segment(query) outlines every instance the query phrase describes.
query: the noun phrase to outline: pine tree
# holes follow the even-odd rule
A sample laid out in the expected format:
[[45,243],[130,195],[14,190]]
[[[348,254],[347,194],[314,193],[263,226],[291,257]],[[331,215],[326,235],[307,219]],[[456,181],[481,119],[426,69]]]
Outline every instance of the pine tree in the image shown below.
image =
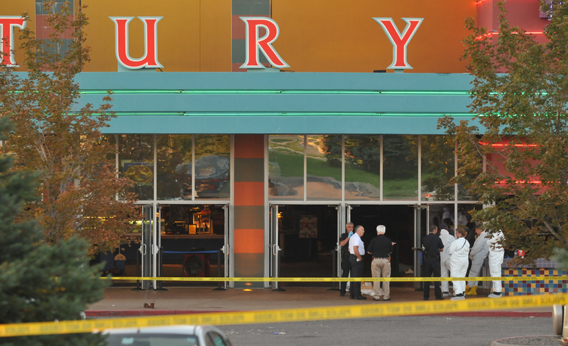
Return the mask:
[[[105,283],[97,277],[98,268],[90,268],[87,257],[87,241],[75,237],[49,245],[43,241],[44,232],[35,220],[18,221],[25,204],[33,201],[37,195],[37,174],[21,171],[10,171],[14,161],[13,156],[0,155],[0,324],[73,320],[80,319],[87,306],[103,298]],[[99,334],[71,334],[69,335],[35,336],[11,338],[0,338],[0,346],[60,346],[105,345],[104,337]],[[8,118],[4,117],[0,119],[0,135],[7,131]]]

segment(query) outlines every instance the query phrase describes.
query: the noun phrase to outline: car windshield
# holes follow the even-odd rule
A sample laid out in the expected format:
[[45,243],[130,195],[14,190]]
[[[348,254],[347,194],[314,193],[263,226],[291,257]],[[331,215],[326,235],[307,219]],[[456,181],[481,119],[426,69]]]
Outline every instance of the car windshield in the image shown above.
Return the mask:
[[107,338],[108,346],[121,346],[125,345],[134,346],[160,346],[164,345],[171,346],[199,346],[199,342],[195,336],[179,335],[169,335],[147,334],[112,334]]

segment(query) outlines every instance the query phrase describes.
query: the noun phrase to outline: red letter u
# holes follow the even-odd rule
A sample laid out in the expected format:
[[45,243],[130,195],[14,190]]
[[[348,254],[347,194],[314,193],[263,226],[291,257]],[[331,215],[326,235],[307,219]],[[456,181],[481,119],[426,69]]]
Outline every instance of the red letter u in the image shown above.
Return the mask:
[[128,40],[129,36],[128,29],[129,22],[135,17],[109,17],[115,24],[115,45],[117,59],[122,66],[129,69],[154,68],[160,68],[164,67],[158,62],[158,49],[157,26],[158,22],[164,17],[138,17],[144,24],[144,54],[142,58],[137,59],[131,58],[128,52],[129,45]]

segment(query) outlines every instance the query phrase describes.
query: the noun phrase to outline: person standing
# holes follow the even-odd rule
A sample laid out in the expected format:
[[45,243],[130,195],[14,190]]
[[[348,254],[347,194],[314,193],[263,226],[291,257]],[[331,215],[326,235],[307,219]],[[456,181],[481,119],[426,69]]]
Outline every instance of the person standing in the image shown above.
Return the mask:
[[[346,224],[346,231],[342,234],[340,238],[341,254],[341,267],[342,273],[341,277],[345,278],[349,277],[350,271],[351,269],[349,255],[349,245],[348,243],[351,236],[352,236],[354,225],[351,221]],[[340,287],[340,296],[345,296],[346,292],[347,282],[341,282]]]
[[[489,253],[489,249],[488,240],[486,237],[486,232],[481,229],[481,224],[478,224],[475,230],[477,237],[473,246],[470,253],[470,258],[472,262],[471,268],[469,272],[469,277],[476,277],[480,275],[483,264]],[[477,281],[470,281],[466,286],[465,295],[477,295]]]
[[[422,243],[424,253],[423,257],[424,265],[424,277],[440,277],[441,271],[440,254],[444,249],[444,245],[438,234],[438,227],[432,224],[430,234],[423,238]],[[443,299],[440,287],[440,282],[436,281],[434,284],[435,288],[435,299],[438,300],[444,300]],[[429,300],[430,290],[430,282],[424,282],[424,300]]]
[[[390,277],[391,273],[391,257],[394,243],[389,238],[385,236],[386,228],[383,224],[376,227],[377,233],[377,237],[373,238],[369,246],[368,253],[372,255],[373,258],[371,266],[373,277]],[[382,290],[380,286],[381,282],[374,282],[374,290],[376,294],[373,300],[380,300],[381,296],[384,297],[384,301],[390,301],[390,282],[386,281],[382,283]]]
[[[363,226],[359,225],[355,227],[355,232],[351,237],[349,241],[350,262],[351,270],[351,276],[355,278],[361,278],[363,274],[363,257],[365,253],[364,243],[361,238],[364,234],[365,230],[364,230]],[[361,291],[361,281],[357,282],[351,282],[350,287],[350,299],[362,300],[366,300],[367,298],[362,296]]]
[[[444,250],[441,253],[441,277],[449,277],[450,273],[450,262],[449,249],[451,245],[455,240],[455,237],[451,235],[447,229],[443,228],[440,232],[440,238],[444,246]],[[441,284],[442,296],[445,297],[450,297],[451,295],[449,292],[449,282],[444,280]]]
[[[452,277],[461,278],[465,278],[468,266],[468,258],[470,247],[469,243],[466,239],[467,231],[461,227],[456,230],[457,239],[451,245],[449,250],[450,260],[450,269]],[[453,285],[455,297],[451,298],[451,300],[461,300],[465,299],[464,290],[465,292],[465,281],[453,281]]]
[[[492,237],[487,242],[489,246],[489,265],[490,273],[492,277],[501,277],[501,267],[503,262],[504,256],[504,249],[502,243],[505,239],[503,234],[501,230],[497,232],[493,233]],[[501,280],[492,281],[493,288],[493,292],[487,297],[491,298],[502,298],[502,285]]]

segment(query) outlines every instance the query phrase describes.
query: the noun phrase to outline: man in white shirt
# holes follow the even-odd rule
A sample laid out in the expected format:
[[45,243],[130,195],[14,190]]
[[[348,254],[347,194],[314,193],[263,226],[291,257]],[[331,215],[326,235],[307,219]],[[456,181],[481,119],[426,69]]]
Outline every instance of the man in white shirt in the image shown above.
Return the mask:
[[[363,274],[363,256],[365,252],[364,244],[361,238],[364,234],[365,231],[363,226],[359,225],[355,227],[355,233],[350,237],[349,242],[350,263],[351,267],[351,276],[355,278],[360,278]],[[361,282],[351,282],[350,289],[350,299],[363,300],[368,299],[362,296],[361,291]]]

